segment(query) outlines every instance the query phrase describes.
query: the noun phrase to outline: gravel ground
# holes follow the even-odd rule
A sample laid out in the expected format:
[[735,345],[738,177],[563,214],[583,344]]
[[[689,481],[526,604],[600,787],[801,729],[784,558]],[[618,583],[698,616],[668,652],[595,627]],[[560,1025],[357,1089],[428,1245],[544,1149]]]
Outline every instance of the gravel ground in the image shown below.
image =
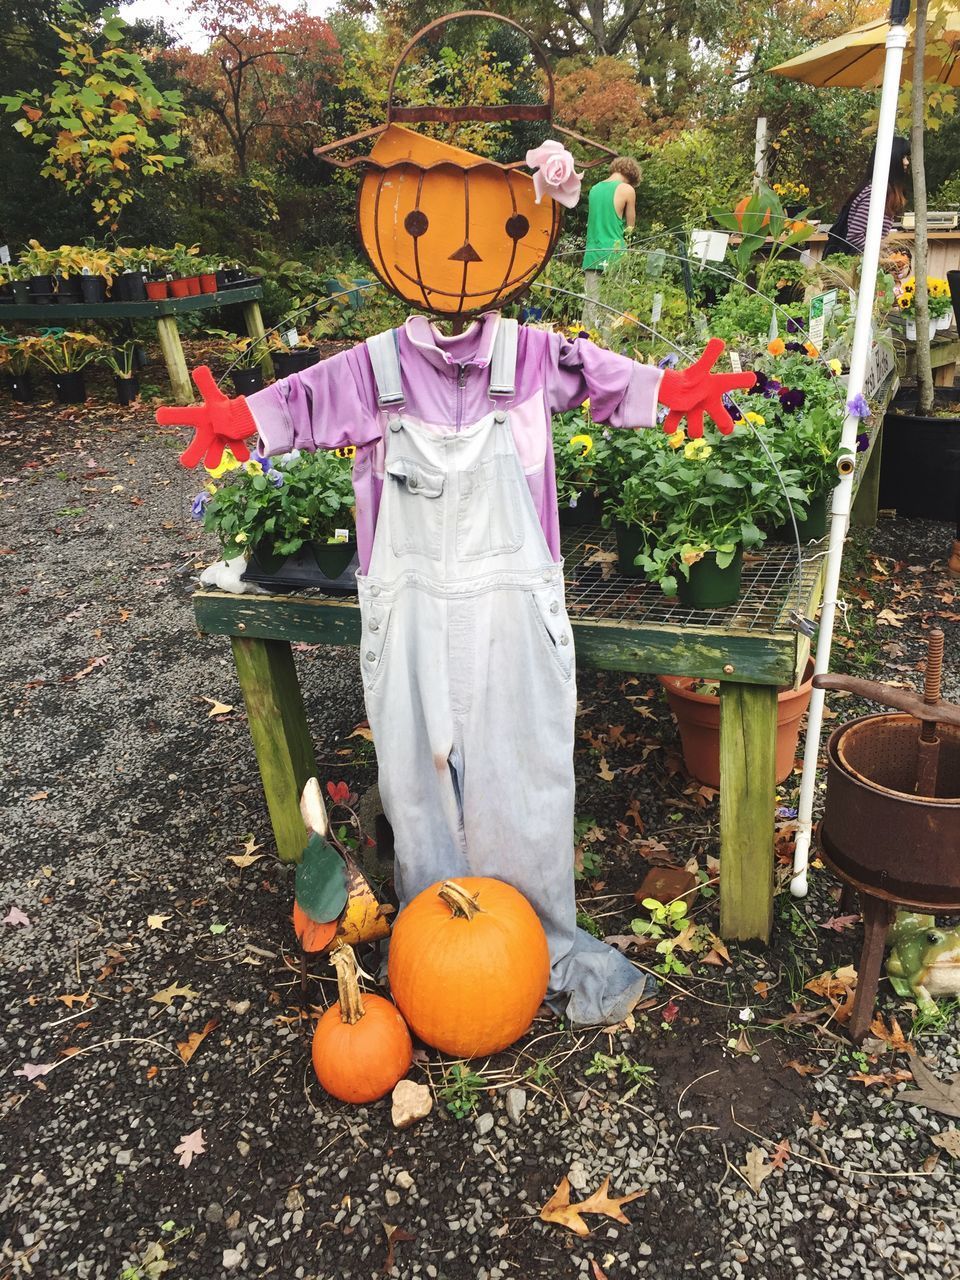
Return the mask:
[[[324,1096],[309,1067],[310,1009],[301,1006],[289,914],[293,876],[276,858],[229,649],[195,634],[189,595],[209,543],[185,515],[195,483],[174,464],[179,435],[158,431],[146,411],[13,409],[6,400],[0,440],[0,560],[6,571],[2,699],[6,808],[0,913],[16,908],[30,923],[3,923],[0,1193],[0,1275],[121,1279],[165,1274],[210,1280],[242,1274],[294,1278],[414,1276],[492,1280],[515,1276],[861,1277],[959,1275],[957,1165],[931,1141],[951,1119],[911,1103],[906,1057],[877,1042],[856,1054],[804,981],[857,957],[859,929],[825,930],[839,889],[822,870],[803,904],[779,896],[772,947],[731,948],[731,962],[680,976],[633,1026],[575,1034],[545,1016],[518,1048],[472,1068],[481,1076],[464,1119],[443,1105],[451,1065],[431,1052],[412,1071],[438,1094],[432,1115],[404,1133],[391,1127],[389,1101],[351,1109]],[[625,933],[653,839],[678,863],[716,853],[716,805],[677,770],[676,736],[659,696],[615,677],[584,673],[579,809],[605,831],[601,862],[583,883],[583,905],[608,933]],[[948,695],[958,700],[958,588],[943,575],[949,527],[887,520],[854,550],[853,646],[838,655],[854,668],[916,683],[921,624],[946,613]],[[353,653],[306,646],[297,655],[324,782],[344,780],[361,793],[375,776],[369,744],[350,735],[364,714]],[[578,1201],[609,1177],[613,1196],[644,1193],[623,1209],[627,1222],[592,1216],[583,1238],[537,1217],[565,1174]],[[960,1071],[955,1009],[918,1034],[915,1040],[938,1076]],[[617,1068],[587,1074],[598,1052],[654,1068],[641,1088]],[[206,1149],[183,1168],[174,1148],[200,1128]],[[910,1033],[911,1011],[885,991],[881,1003]],[[215,1022],[187,1065],[176,1045]],[[763,1151],[758,1191],[745,1180],[749,1149]],[[325,1005],[332,982],[318,971],[308,1000]],[[252,838],[262,858],[242,868],[230,862]],[[616,777],[597,778],[598,742]],[[153,997],[174,983],[186,990],[161,1003]],[[627,826],[632,801],[647,831]],[[715,902],[702,901],[703,919],[715,923]],[[206,698],[235,708],[216,718]],[[876,621],[888,606],[902,625]]]

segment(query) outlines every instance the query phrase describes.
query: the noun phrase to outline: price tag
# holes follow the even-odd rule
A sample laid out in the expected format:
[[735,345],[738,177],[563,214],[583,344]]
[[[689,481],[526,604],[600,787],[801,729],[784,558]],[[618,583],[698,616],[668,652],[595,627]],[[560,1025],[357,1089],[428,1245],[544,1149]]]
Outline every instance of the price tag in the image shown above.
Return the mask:
[[349,531],[350,530],[339,528],[334,531],[334,542],[345,542],[349,541]]
[[285,332],[285,340],[288,346],[292,348],[298,345],[299,337],[296,328],[292,328]]
[[770,325],[768,333],[768,341],[772,341],[778,337],[779,335],[778,319],[776,309],[772,312]]
[[8,245],[0,245],[0,264],[9,264],[11,260],[11,254]]
[[809,342],[820,351],[823,345],[825,326],[837,304],[838,292],[835,288],[816,295],[810,300],[809,315]]
[[661,317],[663,304],[663,293],[656,293],[653,298],[651,314],[651,321],[653,325],[657,324]]
[[734,373],[739,374],[742,372],[742,364],[739,352],[731,350],[729,353],[731,368]]

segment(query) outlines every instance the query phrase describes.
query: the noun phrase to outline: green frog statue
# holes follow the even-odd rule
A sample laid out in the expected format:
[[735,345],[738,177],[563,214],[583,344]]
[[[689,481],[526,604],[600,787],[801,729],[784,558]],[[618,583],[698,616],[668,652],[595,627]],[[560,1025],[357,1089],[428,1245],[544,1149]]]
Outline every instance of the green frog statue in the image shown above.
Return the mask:
[[936,1011],[935,997],[960,995],[960,929],[947,931],[937,928],[933,915],[899,912],[889,932],[891,951],[886,963],[886,970],[895,991],[903,997],[915,997],[922,1012],[931,1013]]

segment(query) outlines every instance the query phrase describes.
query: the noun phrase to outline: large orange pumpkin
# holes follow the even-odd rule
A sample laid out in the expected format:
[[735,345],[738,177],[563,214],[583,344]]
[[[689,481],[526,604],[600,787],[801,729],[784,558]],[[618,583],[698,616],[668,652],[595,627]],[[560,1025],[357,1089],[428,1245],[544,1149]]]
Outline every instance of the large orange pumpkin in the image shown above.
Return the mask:
[[[743,229],[743,217],[752,196],[745,196],[735,206],[734,213],[741,233]],[[770,210],[766,209],[760,228],[767,228],[770,222]]]
[[438,883],[415,897],[400,913],[391,938],[388,966],[390,992],[414,1033],[426,1043],[454,1056],[467,1058],[496,1053],[511,1044],[528,1030],[546,994],[550,965],[546,936],[536,913],[521,893],[509,884],[493,878],[466,878]]
[[345,1102],[364,1103],[376,1100],[390,1092],[411,1067],[413,1050],[409,1031],[396,1007],[388,999],[372,994],[361,995],[356,976],[356,962],[352,948],[344,944],[330,956],[337,971],[339,1001],[322,1015],[315,1031],[312,1044],[312,1060],[318,1080],[327,1092]]
[[434,313],[457,315],[501,307],[523,291],[543,268],[553,250],[560,229],[561,209],[551,198],[536,204],[532,176],[392,123],[378,139],[369,156],[358,199],[359,228],[363,246],[379,279],[404,300]]

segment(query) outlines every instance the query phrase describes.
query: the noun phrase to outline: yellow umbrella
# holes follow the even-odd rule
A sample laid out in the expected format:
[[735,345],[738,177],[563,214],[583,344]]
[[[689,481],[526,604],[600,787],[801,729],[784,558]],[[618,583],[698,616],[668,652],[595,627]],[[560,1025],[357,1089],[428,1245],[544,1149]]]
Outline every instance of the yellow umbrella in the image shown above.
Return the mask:
[[[768,70],[774,73],[819,87],[875,88],[882,82],[885,58],[885,43],[890,24],[886,19],[874,19]],[[946,0],[929,5],[927,40],[928,52],[925,60],[925,79],[952,86],[960,86],[960,4]],[[909,35],[903,66],[904,76],[909,77],[912,66],[913,19],[906,24]]]

